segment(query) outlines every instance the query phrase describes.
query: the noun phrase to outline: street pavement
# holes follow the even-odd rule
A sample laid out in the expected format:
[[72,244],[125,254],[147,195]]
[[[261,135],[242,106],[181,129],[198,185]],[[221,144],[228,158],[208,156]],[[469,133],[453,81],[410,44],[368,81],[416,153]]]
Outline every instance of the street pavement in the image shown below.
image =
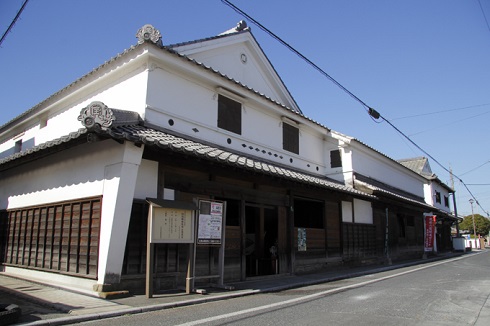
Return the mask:
[[227,299],[259,293],[272,292],[343,279],[356,277],[369,274],[456,257],[456,256],[473,254],[479,251],[473,251],[466,253],[446,253],[433,257],[388,265],[376,265],[351,268],[343,267],[311,274],[256,278],[248,281],[228,284],[234,290],[228,290],[216,288],[205,288],[206,294],[178,292],[174,291],[161,294],[154,294],[153,298],[148,298],[144,295],[133,295],[125,298],[113,299],[104,299],[69,289],[57,287],[15,277],[4,272],[0,274],[0,303],[10,303],[17,304],[22,310],[22,315],[17,324],[34,325],[63,325],[81,322],[171,308]]

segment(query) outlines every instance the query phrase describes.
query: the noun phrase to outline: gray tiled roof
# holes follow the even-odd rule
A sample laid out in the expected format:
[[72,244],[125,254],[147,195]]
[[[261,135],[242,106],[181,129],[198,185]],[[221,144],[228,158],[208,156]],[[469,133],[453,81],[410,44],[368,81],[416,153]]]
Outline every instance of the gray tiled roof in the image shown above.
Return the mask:
[[423,175],[423,170],[427,162],[427,158],[423,157],[416,157],[418,158],[402,159],[398,160],[399,163],[412,170],[419,174]]
[[354,189],[343,184],[334,182],[320,177],[314,176],[277,165],[272,163],[261,161],[255,158],[235,153],[196,141],[169,134],[165,132],[157,130],[140,125],[133,125],[131,126],[120,126],[109,129],[107,132],[111,137],[118,139],[124,139],[138,143],[143,143],[147,146],[152,146],[210,160],[269,175],[324,188],[330,189],[361,196],[375,198],[375,197]]
[[305,184],[338,191],[367,198],[375,198],[377,197],[365,193],[343,184],[334,182],[320,177],[314,176],[287,168],[271,163],[265,162],[249,156],[235,153],[196,141],[177,136],[141,125],[132,125],[128,126],[116,126],[106,130],[96,129],[90,131],[84,128],[70,134],[42,144],[22,152],[14,154],[0,160],[0,170],[4,170],[14,166],[19,163],[35,159],[38,155],[42,156],[43,152],[61,145],[70,146],[68,142],[81,139],[83,135],[87,136],[91,132],[95,132],[102,136],[107,136],[119,140],[125,140],[150,146],[198,157],[209,160],[214,161],[263,174]]
[[0,171],[7,163],[12,162],[18,159],[30,156],[37,153],[45,152],[52,148],[62,145],[79,138],[82,135],[87,133],[87,129],[82,128],[77,131],[53,140],[41,144],[21,152],[13,154],[2,159],[0,159]]
[[362,181],[356,180],[355,182],[356,186],[367,188],[373,191],[373,194],[376,195],[376,193],[380,193],[386,196],[392,197],[397,199],[424,207],[433,210],[438,210],[438,209],[428,204],[423,201],[418,200],[405,196],[402,195],[381,187],[373,185],[369,183]]

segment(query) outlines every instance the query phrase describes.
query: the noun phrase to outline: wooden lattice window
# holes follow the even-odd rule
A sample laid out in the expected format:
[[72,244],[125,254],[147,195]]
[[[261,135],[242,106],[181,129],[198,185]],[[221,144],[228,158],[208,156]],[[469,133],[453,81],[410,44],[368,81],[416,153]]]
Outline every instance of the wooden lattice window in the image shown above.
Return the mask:
[[101,207],[101,197],[80,200],[12,210],[8,212],[8,231],[5,264],[30,268],[64,273],[93,278],[97,278],[99,238]]

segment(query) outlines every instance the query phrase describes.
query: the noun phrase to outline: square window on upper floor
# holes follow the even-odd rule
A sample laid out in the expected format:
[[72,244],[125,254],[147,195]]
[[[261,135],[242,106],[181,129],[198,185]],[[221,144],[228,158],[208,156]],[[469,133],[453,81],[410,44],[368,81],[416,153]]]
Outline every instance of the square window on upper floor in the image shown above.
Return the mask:
[[238,102],[222,95],[218,95],[218,119],[217,126],[222,129],[241,135],[242,131],[242,105]]
[[299,154],[299,130],[298,128],[287,123],[283,123],[283,149],[296,154]]

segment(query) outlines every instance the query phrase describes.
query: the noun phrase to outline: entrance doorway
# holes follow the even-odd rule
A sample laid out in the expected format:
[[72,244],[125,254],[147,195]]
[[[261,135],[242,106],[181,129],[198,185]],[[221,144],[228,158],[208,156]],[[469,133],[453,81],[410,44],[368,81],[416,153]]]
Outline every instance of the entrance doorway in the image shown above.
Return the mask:
[[247,204],[245,208],[245,234],[246,276],[249,277],[279,274],[278,251],[278,213],[276,207],[267,206],[251,205]]

